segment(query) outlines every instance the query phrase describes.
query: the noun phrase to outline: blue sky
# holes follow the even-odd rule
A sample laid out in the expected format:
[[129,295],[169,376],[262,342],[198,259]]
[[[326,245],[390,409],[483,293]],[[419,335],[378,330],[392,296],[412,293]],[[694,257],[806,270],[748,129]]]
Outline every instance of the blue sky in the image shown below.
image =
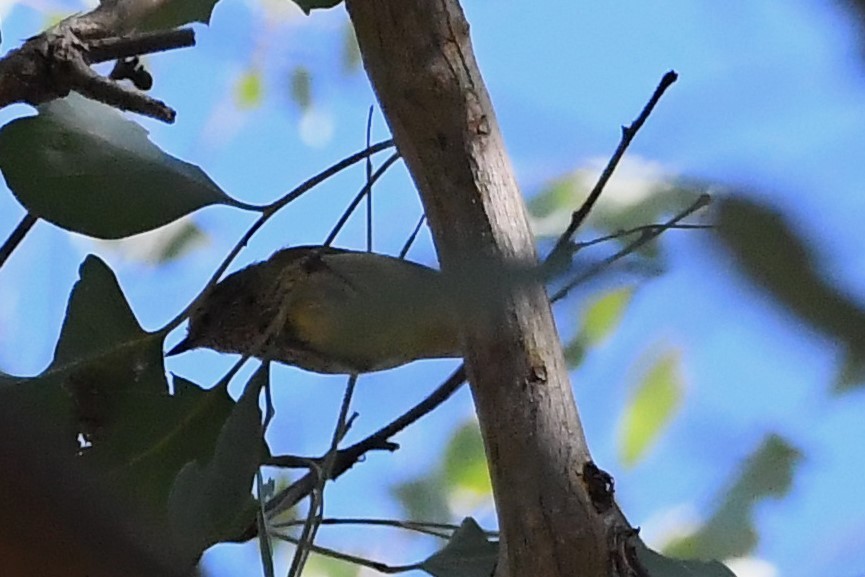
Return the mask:
[[[865,291],[862,220],[865,204],[861,135],[865,130],[863,58],[852,21],[832,3],[803,0],[711,3],[622,1],[617,3],[556,1],[527,7],[519,3],[465,2],[474,44],[523,192],[531,198],[551,179],[609,155],[619,139],[619,126],[632,120],[668,68],[681,74],[633,145],[631,154],[679,175],[740,186],[779,207],[816,244],[827,273],[856,297]],[[862,486],[863,392],[834,397],[828,391],[841,357],[830,341],[799,324],[739,277],[703,233],[673,233],[663,240],[670,272],[641,284],[619,330],[572,375],[575,390],[595,460],[616,475],[619,498],[632,520],[659,538],[670,524],[710,513],[714,498],[767,431],[780,432],[806,455],[789,496],[761,504],[756,513],[761,539],[755,554],[786,576],[855,575],[865,570],[865,490]],[[157,83],[153,93],[179,110],[174,127],[143,121],[160,147],[202,167],[229,193],[248,202],[266,202],[363,144],[366,110],[375,101],[362,73],[343,73],[339,58],[345,14],[341,8],[303,18],[257,4],[224,1],[216,7],[211,28],[198,27],[198,47],[149,59]],[[189,302],[252,218],[227,208],[208,208],[194,216],[209,235],[209,244],[177,262],[157,269],[122,260],[117,253],[40,223],[0,274],[0,369],[17,374],[36,374],[49,363],[67,297],[85,253],[97,250],[111,262],[134,309],[146,328],[156,329]],[[334,486],[327,506],[333,515],[400,516],[387,486],[429,471],[453,427],[472,415],[465,390],[443,410],[397,438],[403,448],[394,455],[373,455]],[[679,351],[686,388],[682,406],[644,461],[633,469],[623,468],[617,456],[617,422],[646,359],[663,350]],[[272,440],[277,450],[314,454],[323,452],[342,392],[342,380],[281,368],[276,393],[279,422]],[[364,179],[361,167],[328,183],[277,217],[240,257],[239,264],[258,260],[285,245],[319,242]],[[420,399],[448,373],[452,362],[425,362],[362,379],[354,408],[362,414],[352,435],[360,437]],[[421,211],[403,168],[397,168],[377,188],[376,249],[395,253]],[[233,360],[206,351],[170,360],[169,371],[211,383]],[[45,16],[20,3],[2,20],[3,50],[38,31]],[[238,77],[256,63],[265,75],[264,101],[258,108],[238,110],[231,94]],[[312,70],[314,115],[305,117],[288,98],[287,71],[298,64]],[[255,560],[255,549],[232,549],[209,557],[222,575]],[[23,212],[9,194],[0,194],[0,231],[10,231]],[[557,305],[557,319],[565,334],[578,316],[579,298]],[[341,246],[363,247],[363,224],[359,220],[337,241]],[[410,255],[422,263],[436,262],[428,237]],[[372,545],[373,554],[395,563],[412,561],[403,555]],[[0,110],[1,121],[29,112],[25,106]],[[376,136],[386,137],[384,122],[376,116]]]

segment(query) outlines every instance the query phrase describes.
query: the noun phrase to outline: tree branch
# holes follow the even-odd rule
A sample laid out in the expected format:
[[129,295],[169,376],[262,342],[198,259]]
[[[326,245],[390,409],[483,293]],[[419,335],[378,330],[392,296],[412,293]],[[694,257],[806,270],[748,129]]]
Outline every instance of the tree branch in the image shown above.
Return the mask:
[[445,276],[475,287],[462,313],[466,366],[486,448],[505,553],[500,559],[499,570],[513,575],[601,577],[610,572],[604,528],[581,479],[583,465],[590,460],[547,297],[540,280],[522,283],[496,283],[495,274],[478,278],[475,272],[520,265],[537,266],[537,257],[525,210],[486,89],[472,52],[467,23],[456,0],[346,0],[365,66],[401,154],[419,190]]

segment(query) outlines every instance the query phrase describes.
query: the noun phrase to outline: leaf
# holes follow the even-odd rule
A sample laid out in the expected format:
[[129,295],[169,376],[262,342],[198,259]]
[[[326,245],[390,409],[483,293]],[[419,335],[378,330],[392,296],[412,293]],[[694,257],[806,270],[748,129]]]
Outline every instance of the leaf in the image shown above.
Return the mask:
[[659,358],[645,376],[635,392],[630,403],[626,408],[622,418],[619,435],[621,460],[627,465],[634,466],[653,443],[681,403],[682,388],[681,377],[678,370],[679,360],[678,355],[669,353]]
[[250,68],[241,75],[235,86],[235,101],[238,107],[244,109],[251,109],[261,105],[264,92],[264,82],[260,70],[254,68]]
[[753,510],[757,503],[768,497],[780,498],[788,493],[792,484],[794,468],[801,459],[801,453],[780,436],[772,434],[766,437],[757,451],[748,458],[739,477],[727,492],[722,502],[710,519],[694,534],[676,541],[665,548],[665,552],[679,557],[698,558],[702,559],[742,557],[751,552],[757,544],[757,534],[753,521]]
[[574,368],[580,365],[589,349],[599,345],[611,335],[620,322],[628,305],[632,299],[634,291],[634,287],[623,287],[602,293],[589,301],[583,309],[577,333],[565,346],[564,350],[565,358],[570,368]]
[[120,238],[160,227],[202,207],[217,204],[246,208],[243,204],[231,199],[199,168],[167,154],[150,142],[144,129],[106,105],[73,94],[68,97],[40,106],[38,115],[14,120],[0,129],[0,168],[9,187],[17,198],[30,212],[63,228],[100,238]]
[[[52,363],[41,375],[31,378],[1,377],[0,382],[0,402],[24,420],[37,416],[51,426],[58,446],[68,455],[73,455],[97,477],[130,496],[158,516],[164,512],[175,477],[188,462],[210,458],[223,425],[235,405],[223,389],[205,390],[183,379],[175,379],[175,394],[170,396],[165,376],[162,351],[164,334],[142,331],[110,270],[98,257],[88,256],[80,268],[80,279],[73,289]],[[79,446],[79,437],[86,443],[85,449]]]
[[650,549],[639,540],[636,548],[637,558],[650,577],[735,577],[731,570],[722,563],[716,561],[682,560],[667,557]]
[[317,9],[325,9],[334,7],[341,3],[342,0],[293,0],[301,9],[305,14],[309,15],[312,10]]
[[436,577],[490,577],[495,569],[498,553],[498,543],[489,541],[483,531],[472,518],[466,518],[454,533],[445,547],[422,562],[419,568]]
[[358,69],[362,62],[360,51],[354,28],[349,20],[344,26],[342,36],[343,40],[341,54],[342,67],[344,72],[349,73]]
[[404,508],[407,518],[427,520],[433,522],[447,522],[451,517],[444,485],[439,475],[430,475],[412,481],[401,483],[392,488],[391,492]]
[[136,26],[138,31],[151,30],[164,30],[171,29],[191,23],[198,22],[209,25],[213,10],[218,0],[172,0],[168,2],[157,2],[152,4],[158,9],[148,13]]
[[152,266],[161,265],[176,260],[199,247],[205,245],[209,239],[206,234],[190,217],[184,217],[160,228],[127,238],[115,240],[93,240],[95,244],[112,252],[124,260],[137,262]]
[[310,71],[306,68],[302,66],[296,66],[291,74],[290,85],[291,100],[302,110],[308,110],[312,103],[312,79]]
[[236,535],[251,522],[257,509],[251,495],[253,479],[263,456],[261,413],[258,403],[259,394],[268,379],[268,364],[262,364],[247,384],[243,394],[231,411],[220,432],[211,459],[206,464],[200,460],[187,463],[177,475],[168,500],[168,514],[175,538],[197,557],[209,546]]
[[811,245],[802,238],[780,214],[770,208],[745,199],[730,197],[719,203],[717,221],[718,238],[733,256],[741,272],[766,291],[776,302],[817,330],[846,347],[847,367],[836,387],[837,390],[851,387],[857,379],[855,367],[865,365],[865,307],[851,300],[838,289],[825,280]]
[[472,420],[456,430],[449,442],[444,454],[444,481],[451,490],[457,490],[468,491],[479,496],[490,496],[492,492],[485,452],[483,442],[477,422]]

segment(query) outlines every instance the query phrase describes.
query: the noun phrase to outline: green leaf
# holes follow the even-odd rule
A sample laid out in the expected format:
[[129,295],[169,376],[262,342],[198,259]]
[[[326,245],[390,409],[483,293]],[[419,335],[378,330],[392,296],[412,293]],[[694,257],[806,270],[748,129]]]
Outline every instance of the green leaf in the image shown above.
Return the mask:
[[399,501],[406,513],[406,517],[412,519],[420,519],[433,522],[448,522],[451,517],[444,485],[439,475],[431,475],[399,484],[390,490],[398,501]]
[[585,344],[591,346],[596,346],[609,336],[618,325],[627,306],[630,302],[634,291],[632,286],[613,290],[602,294],[587,306],[583,314],[582,325],[582,332]]
[[260,106],[263,100],[264,88],[264,82],[260,70],[254,68],[250,68],[244,72],[238,80],[235,86],[235,101],[238,107],[244,109],[251,109]]
[[197,557],[208,547],[222,540],[235,536],[254,519],[257,508],[251,494],[253,479],[263,456],[261,413],[258,402],[260,392],[268,381],[268,364],[262,364],[247,384],[243,394],[231,411],[220,432],[211,459],[205,464],[201,459],[187,463],[176,477],[168,502],[168,514],[175,538]]
[[669,421],[681,402],[682,388],[678,355],[669,353],[659,358],[645,376],[635,392],[623,415],[620,428],[620,454],[624,463],[629,466],[636,464],[658,437],[662,429]]
[[[51,425],[58,444],[68,455],[75,455],[95,475],[157,515],[165,511],[170,491],[178,473],[188,462],[210,458],[219,435],[235,404],[223,389],[204,390],[188,381],[175,379],[175,395],[169,395],[162,355],[164,334],[144,332],[134,317],[111,270],[98,258],[89,255],[81,266],[80,279],[73,289],[52,363],[41,375],[31,378],[3,377],[0,381],[0,403],[13,409],[24,419],[37,417]],[[84,449],[79,447],[79,437],[87,444]]]
[[479,496],[491,496],[492,491],[482,437],[477,423],[473,419],[455,431],[445,451],[444,460],[444,481],[451,490],[457,490],[468,491]]
[[853,301],[825,279],[811,241],[805,241],[781,215],[771,208],[740,198],[728,198],[719,203],[717,221],[718,238],[732,254],[740,270],[790,312],[845,347],[847,365],[837,386],[838,390],[861,384],[862,380],[856,378],[856,367],[865,365],[865,307]]
[[292,101],[302,110],[306,110],[311,106],[312,100],[312,79],[310,71],[306,68],[302,66],[296,66],[291,74],[290,83],[290,90]]
[[293,0],[301,9],[305,14],[309,15],[312,10],[317,9],[325,9],[335,7],[343,1],[341,0]]
[[0,129],[0,168],[9,187],[17,198],[30,212],[63,228],[100,238],[119,238],[154,229],[205,206],[223,204],[239,207],[245,206],[230,198],[199,168],[167,154],[150,142],[144,129],[106,105],[73,94],[68,97],[40,106],[38,115],[14,120]]
[[343,42],[341,56],[343,71],[347,73],[353,72],[360,67],[362,60],[361,55],[354,28],[350,21],[347,21],[343,29]]
[[498,543],[489,541],[483,531],[472,518],[466,518],[443,549],[434,554],[421,563],[420,568],[435,577],[490,577],[495,569],[498,553]]
[[639,540],[636,548],[637,558],[650,577],[736,577],[724,564],[717,561],[683,560],[675,559],[660,554],[650,549]]
[[218,0],[172,0],[168,2],[158,2],[152,4],[158,7],[157,10],[151,12],[136,25],[136,29],[140,31],[149,30],[163,30],[176,28],[194,22],[209,24],[214,7]]
[[780,498],[788,493],[792,484],[794,469],[801,458],[800,452],[778,435],[772,434],[766,437],[757,451],[748,458],[739,477],[729,489],[720,505],[710,519],[694,534],[676,541],[665,548],[665,552],[680,557],[707,559],[742,557],[750,553],[757,544],[757,534],[753,522],[753,510],[757,503],[769,497]]

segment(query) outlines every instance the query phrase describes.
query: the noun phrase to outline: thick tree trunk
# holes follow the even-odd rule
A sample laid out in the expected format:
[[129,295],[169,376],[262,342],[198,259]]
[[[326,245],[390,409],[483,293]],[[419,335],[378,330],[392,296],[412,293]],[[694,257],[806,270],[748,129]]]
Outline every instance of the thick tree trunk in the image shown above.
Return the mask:
[[[456,0],[346,0],[365,65],[399,149],[420,192],[445,274],[454,279],[500,263],[534,263],[537,259],[524,207],[488,95],[473,56],[467,24]],[[603,526],[590,501],[581,473],[589,457],[545,289],[538,283],[491,284],[485,288],[498,297],[465,317],[464,337],[467,369],[487,451],[500,526],[506,547],[499,567],[512,577],[602,577],[610,572]]]

